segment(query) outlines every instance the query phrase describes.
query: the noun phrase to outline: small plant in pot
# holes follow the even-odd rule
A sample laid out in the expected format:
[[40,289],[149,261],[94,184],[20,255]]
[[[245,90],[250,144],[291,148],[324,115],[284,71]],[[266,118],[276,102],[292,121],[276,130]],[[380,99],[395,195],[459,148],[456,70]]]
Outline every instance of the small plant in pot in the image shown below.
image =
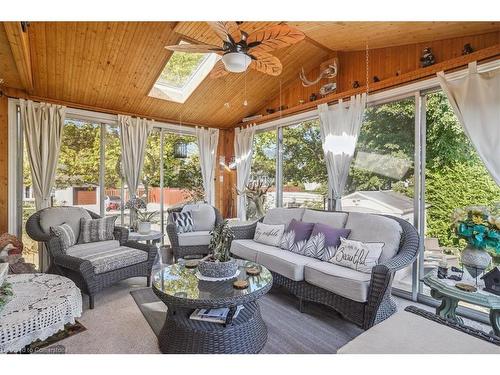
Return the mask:
[[227,221],[225,220],[215,227],[211,234],[211,239],[209,244],[210,254],[199,262],[198,269],[201,275],[214,278],[223,278],[235,275],[238,267],[235,259],[230,256],[230,249],[231,243],[234,238],[234,234]]
[[141,234],[149,234],[151,231],[151,223],[158,213],[157,211],[147,212],[149,211],[138,211],[137,214],[137,218],[138,218],[137,222],[138,232]]

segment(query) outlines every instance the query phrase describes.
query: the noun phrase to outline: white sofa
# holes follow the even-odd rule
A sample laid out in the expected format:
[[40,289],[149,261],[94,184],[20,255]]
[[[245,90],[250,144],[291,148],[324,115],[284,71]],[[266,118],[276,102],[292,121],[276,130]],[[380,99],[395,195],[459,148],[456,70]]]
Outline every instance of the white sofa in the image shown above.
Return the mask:
[[337,228],[347,228],[351,230],[349,239],[367,242],[381,242],[385,244],[379,260],[380,265],[375,266],[371,274],[361,272],[334,264],[298,254],[272,246],[262,244],[253,240],[256,224],[234,227],[235,237],[230,249],[234,256],[261,264],[273,273],[275,284],[284,286],[299,297],[301,309],[303,300],[310,300],[323,303],[334,308],[347,318],[361,326],[367,328],[389,316],[396,311],[395,305],[390,297],[390,286],[394,272],[412,263],[416,258],[418,251],[418,235],[412,225],[401,219],[387,216],[361,213],[331,212],[299,208],[288,209],[284,208],[276,208],[270,210],[261,221],[266,224],[283,224],[287,226],[293,219],[304,222],[325,224]]

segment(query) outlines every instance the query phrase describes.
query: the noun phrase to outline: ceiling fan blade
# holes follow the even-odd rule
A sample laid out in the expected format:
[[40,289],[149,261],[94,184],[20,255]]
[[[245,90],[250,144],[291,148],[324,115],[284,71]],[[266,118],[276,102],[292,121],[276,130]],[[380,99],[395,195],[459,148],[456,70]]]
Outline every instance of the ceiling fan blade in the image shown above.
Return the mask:
[[282,64],[278,58],[266,52],[259,52],[257,53],[252,53],[256,60],[252,60],[250,67],[253,69],[269,75],[276,76],[280,75],[282,71]]
[[214,66],[211,72],[210,73],[210,78],[215,79],[219,78],[228,74],[229,72],[226,70],[224,65],[222,61],[220,59]]
[[182,44],[167,46],[165,48],[172,51],[191,53],[218,53],[223,51],[220,47],[212,45],[204,44],[197,45],[193,44],[189,44],[185,43],[187,44]]
[[260,30],[258,30],[249,35],[247,39],[247,43],[251,49],[251,53],[259,51],[268,52],[289,46],[298,42],[305,38],[305,34],[301,31],[295,28],[283,24]]
[[214,32],[224,41],[232,43],[237,42],[241,40],[241,33],[239,27],[237,23],[232,21],[219,21],[217,22],[207,22]]

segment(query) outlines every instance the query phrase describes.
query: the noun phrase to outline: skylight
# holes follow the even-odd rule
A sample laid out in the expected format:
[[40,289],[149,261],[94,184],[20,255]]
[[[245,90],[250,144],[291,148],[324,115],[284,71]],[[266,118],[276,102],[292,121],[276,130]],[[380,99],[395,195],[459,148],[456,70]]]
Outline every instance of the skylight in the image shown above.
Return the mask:
[[[154,86],[148,95],[156,98],[180,103],[184,103],[212,69],[219,57],[216,53],[189,53],[174,51],[154,85]],[[187,43],[181,41],[180,45]]]

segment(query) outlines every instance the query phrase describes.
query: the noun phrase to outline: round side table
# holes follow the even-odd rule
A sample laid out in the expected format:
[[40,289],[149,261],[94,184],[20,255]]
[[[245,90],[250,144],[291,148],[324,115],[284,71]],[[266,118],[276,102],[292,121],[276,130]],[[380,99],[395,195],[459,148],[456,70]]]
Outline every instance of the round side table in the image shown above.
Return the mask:
[[141,241],[145,241],[148,244],[152,244],[150,243],[156,244],[160,242],[162,238],[162,233],[159,231],[152,230],[147,234],[142,234],[138,232],[130,232],[129,235],[129,240],[141,242]]

